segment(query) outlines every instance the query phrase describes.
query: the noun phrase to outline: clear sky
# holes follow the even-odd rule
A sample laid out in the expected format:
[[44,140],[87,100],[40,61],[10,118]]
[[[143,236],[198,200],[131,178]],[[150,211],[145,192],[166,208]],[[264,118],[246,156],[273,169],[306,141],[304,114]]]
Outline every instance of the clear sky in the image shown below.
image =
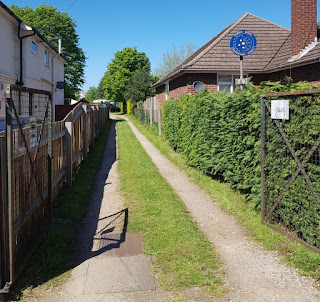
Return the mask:
[[[188,0],[164,0],[160,1],[148,0],[37,0],[1,0],[8,6],[14,4],[20,6],[29,6],[34,8],[43,3],[56,7],[62,12],[67,12],[77,22],[77,32],[80,38],[80,46],[85,52],[87,59],[85,74],[86,82],[83,88],[84,92],[91,86],[98,86],[99,82],[103,76],[108,64],[114,56],[115,52],[121,50],[125,47],[137,47],[138,51],[145,52],[151,61],[152,69],[156,68],[161,62],[163,53],[170,49],[174,45],[178,47],[186,43],[191,43],[200,47],[227,26],[235,21],[247,12],[255,15],[290,29],[291,0],[248,0],[244,1],[234,0],[225,1],[211,0],[194,1]],[[320,0],[318,0],[318,22],[320,9]]]

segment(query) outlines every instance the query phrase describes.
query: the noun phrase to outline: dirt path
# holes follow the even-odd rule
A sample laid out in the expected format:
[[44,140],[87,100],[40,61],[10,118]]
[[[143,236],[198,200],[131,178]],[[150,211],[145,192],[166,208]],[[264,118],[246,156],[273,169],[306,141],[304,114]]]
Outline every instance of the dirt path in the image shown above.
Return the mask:
[[260,302],[265,301],[270,302],[274,301],[289,302],[313,302],[320,301],[320,297],[319,293],[313,286],[313,281],[300,276],[295,269],[285,267],[280,263],[279,259],[275,253],[265,251],[247,237],[243,228],[238,224],[234,218],[220,209],[218,203],[212,201],[210,197],[202,190],[188,179],[188,177],[175,166],[158,151],[137,129],[128,118],[125,118],[136,136],[152,160],[157,166],[161,174],[168,182],[177,193],[186,206],[193,218],[210,241],[215,247],[224,263],[226,273],[226,282],[230,290],[223,298],[214,301],[225,301],[240,302],[247,301]]

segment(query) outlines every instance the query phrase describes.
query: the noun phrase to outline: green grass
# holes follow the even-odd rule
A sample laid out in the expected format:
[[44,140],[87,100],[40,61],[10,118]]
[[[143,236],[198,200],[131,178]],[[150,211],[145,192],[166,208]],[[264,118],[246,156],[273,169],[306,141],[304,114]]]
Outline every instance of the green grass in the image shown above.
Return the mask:
[[105,126],[100,133],[89,153],[86,161],[82,163],[78,172],[74,177],[72,187],[64,187],[61,192],[56,202],[56,206],[53,209],[53,222],[50,227],[48,232],[44,237],[40,244],[35,251],[18,280],[14,283],[9,299],[22,299],[30,294],[30,289],[36,286],[44,283],[48,286],[56,286],[61,284],[64,280],[70,276],[72,267],[70,260],[75,241],[76,226],[83,217],[90,199],[95,180],[96,173],[100,166],[109,132],[110,126],[110,122]]
[[168,184],[161,176],[157,169],[132,132],[126,122],[120,121],[117,124],[119,151],[119,169],[121,184],[121,188],[129,210],[128,232],[141,232],[143,236],[144,248],[145,253],[154,257],[153,266],[160,278],[163,288],[179,293],[183,288],[188,287],[198,286],[216,295],[222,294],[225,289],[221,278],[223,273],[220,267],[220,262],[211,245],[191,218],[184,205]]
[[306,276],[311,277],[318,281],[317,287],[320,288],[320,254],[314,252],[295,241],[291,240],[261,223],[261,215],[250,206],[246,200],[246,196],[237,191],[232,189],[229,184],[218,181],[213,179],[194,168],[188,166],[186,158],[172,149],[164,138],[157,136],[153,130],[148,126],[143,126],[133,115],[128,116],[135,125],[160,151],[163,154],[189,176],[197,185],[203,189],[210,195],[212,199],[219,202],[220,207],[236,218],[238,222],[246,228],[247,234],[260,243],[265,248],[272,251],[276,251],[280,256],[282,261],[290,266],[297,268],[300,274]]

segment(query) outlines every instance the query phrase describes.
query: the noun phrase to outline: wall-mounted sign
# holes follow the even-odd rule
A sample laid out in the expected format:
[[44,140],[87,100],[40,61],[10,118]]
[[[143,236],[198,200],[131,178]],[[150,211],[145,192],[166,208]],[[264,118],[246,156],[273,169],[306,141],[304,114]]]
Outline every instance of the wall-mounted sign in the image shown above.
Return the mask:
[[257,43],[254,34],[246,30],[243,30],[239,31],[231,38],[230,43],[230,47],[233,52],[237,55],[242,56],[247,56],[251,54],[256,48]]
[[272,119],[276,119],[289,120],[289,100],[271,100],[271,117]]

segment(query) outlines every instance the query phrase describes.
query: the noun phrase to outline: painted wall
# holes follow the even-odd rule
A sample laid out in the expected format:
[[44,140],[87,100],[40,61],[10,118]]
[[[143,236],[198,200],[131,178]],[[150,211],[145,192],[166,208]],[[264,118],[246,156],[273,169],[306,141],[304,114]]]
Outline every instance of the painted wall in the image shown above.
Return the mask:
[[[23,39],[23,72],[22,79],[24,87],[48,91],[52,92],[53,108],[57,105],[64,104],[64,90],[55,88],[58,81],[64,81],[64,60],[50,47],[38,36],[35,35],[30,37]],[[0,98],[1,102],[0,109],[0,116],[5,115],[3,97],[5,84],[15,84],[20,78],[20,42],[18,38],[18,21],[4,10],[0,8],[0,83]],[[49,55],[49,64],[45,65],[45,50],[47,50]],[[37,53],[32,51],[32,40],[37,44]],[[21,36],[28,35],[33,31],[21,30]]]

